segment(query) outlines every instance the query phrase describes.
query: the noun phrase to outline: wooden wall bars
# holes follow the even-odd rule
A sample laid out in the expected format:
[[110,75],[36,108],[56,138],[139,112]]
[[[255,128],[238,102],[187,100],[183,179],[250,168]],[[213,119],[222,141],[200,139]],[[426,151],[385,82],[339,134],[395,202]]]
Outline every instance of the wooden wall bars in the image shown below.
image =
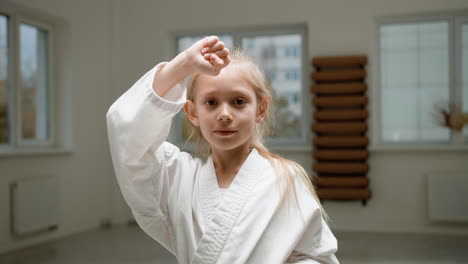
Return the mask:
[[365,83],[367,56],[340,56],[338,57],[316,57],[311,61],[315,69],[311,76],[313,83],[311,90],[313,97],[312,102],[314,109],[313,117],[314,123],[311,129],[314,134],[313,145],[314,149],[313,154],[314,161],[313,170],[318,177],[313,177],[313,182],[316,188],[320,200],[361,200],[364,206],[371,195],[367,174],[369,167],[367,161],[369,153],[367,149],[368,144],[367,129],[367,122],[368,112],[366,108],[368,101],[366,94],[367,87]]

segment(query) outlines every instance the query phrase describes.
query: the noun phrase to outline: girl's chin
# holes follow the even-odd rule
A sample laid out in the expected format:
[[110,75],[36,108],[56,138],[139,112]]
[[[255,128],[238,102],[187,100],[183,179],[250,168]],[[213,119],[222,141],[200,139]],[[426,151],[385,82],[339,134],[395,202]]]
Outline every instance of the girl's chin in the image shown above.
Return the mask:
[[225,140],[220,139],[222,140],[214,140],[211,142],[209,142],[212,149],[215,149],[221,151],[236,151],[243,152],[244,149],[249,149],[250,145],[246,142],[240,142],[231,140],[223,139]]

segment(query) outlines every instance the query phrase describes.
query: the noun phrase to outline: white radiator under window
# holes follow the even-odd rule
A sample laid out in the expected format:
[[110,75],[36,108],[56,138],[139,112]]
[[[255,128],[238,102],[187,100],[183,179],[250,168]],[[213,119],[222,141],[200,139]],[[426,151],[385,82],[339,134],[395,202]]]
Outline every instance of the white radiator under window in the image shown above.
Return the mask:
[[19,236],[28,235],[43,231],[58,229],[59,204],[58,193],[58,181],[57,177],[38,177],[35,178],[20,180],[12,182],[10,186],[11,196],[11,229],[14,234]]
[[468,222],[468,172],[435,172],[427,175],[428,212],[430,221],[443,221],[464,222]]

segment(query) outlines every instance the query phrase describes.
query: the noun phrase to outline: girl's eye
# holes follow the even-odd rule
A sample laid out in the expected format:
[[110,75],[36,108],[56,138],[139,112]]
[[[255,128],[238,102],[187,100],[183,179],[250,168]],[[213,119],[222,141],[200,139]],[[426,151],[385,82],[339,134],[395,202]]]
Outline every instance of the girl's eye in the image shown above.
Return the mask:
[[215,100],[208,100],[204,103],[209,106],[213,106],[217,104],[216,103]]
[[246,103],[247,102],[243,99],[236,99],[235,101],[234,99],[234,104],[237,105],[242,105]]

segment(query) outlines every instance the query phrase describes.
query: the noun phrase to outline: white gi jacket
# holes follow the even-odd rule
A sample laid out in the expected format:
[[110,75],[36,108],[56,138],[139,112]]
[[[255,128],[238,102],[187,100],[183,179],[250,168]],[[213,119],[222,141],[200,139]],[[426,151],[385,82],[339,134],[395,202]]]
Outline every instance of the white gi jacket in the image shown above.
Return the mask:
[[154,75],[165,64],[159,64],[140,79],[111,106],[107,114],[108,133],[113,163],[120,188],[136,220],[143,230],[176,256],[180,264],[237,263],[273,264],[278,263],[339,263],[334,254],[337,249],[337,241],[322,217],[318,204],[308,193],[304,185],[298,180],[296,184],[298,199],[304,219],[300,215],[294,202],[291,202],[289,211],[279,205],[279,197],[275,173],[270,163],[254,149],[250,153],[223,197],[219,189],[213,163],[211,157],[205,162],[181,151],[175,146],[165,141],[168,134],[172,118],[182,107],[186,100],[186,88],[183,82],[176,85],[162,99],[153,91],[152,86]]

